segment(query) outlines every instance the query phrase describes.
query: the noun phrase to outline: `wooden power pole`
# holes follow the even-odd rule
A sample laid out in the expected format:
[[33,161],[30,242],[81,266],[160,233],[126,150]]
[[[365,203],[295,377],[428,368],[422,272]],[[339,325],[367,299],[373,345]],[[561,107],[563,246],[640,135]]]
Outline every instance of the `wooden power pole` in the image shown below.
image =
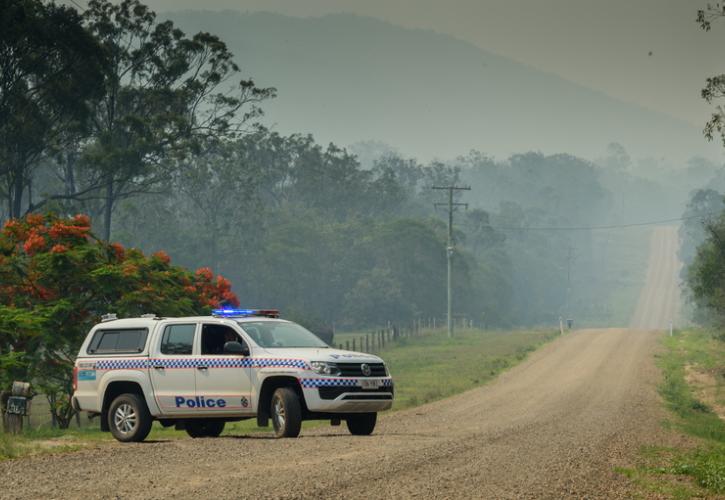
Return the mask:
[[435,190],[448,190],[448,199],[447,203],[436,203],[435,207],[444,206],[448,207],[448,225],[447,258],[447,334],[449,338],[453,336],[452,301],[452,259],[454,251],[453,232],[453,214],[457,207],[462,206],[467,208],[469,204],[463,203],[453,203],[453,195],[454,191],[470,190],[470,187],[461,187],[452,185],[450,186],[431,186]]

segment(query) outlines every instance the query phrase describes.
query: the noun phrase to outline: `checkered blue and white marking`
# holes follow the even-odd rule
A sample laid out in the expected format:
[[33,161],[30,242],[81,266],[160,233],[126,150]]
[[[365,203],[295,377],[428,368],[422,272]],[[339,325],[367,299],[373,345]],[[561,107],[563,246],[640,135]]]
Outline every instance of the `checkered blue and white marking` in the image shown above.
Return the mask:
[[186,369],[204,366],[211,368],[250,368],[285,367],[309,370],[311,366],[305,361],[300,359],[286,358],[241,358],[227,357],[223,358],[154,358],[132,359],[109,359],[96,361],[96,370],[143,369],[159,366],[172,369]]
[[144,369],[150,367],[150,360],[146,358],[141,359],[119,359],[101,360],[97,361],[95,366],[97,370],[107,370],[130,369]]
[[[345,378],[301,378],[300,382],[303,388],[335,387],[354,387],[359,386],[358,379],[354,378],[353,379]],[[392,387],[392,379],[382,379],[381,383],[383,387]]]

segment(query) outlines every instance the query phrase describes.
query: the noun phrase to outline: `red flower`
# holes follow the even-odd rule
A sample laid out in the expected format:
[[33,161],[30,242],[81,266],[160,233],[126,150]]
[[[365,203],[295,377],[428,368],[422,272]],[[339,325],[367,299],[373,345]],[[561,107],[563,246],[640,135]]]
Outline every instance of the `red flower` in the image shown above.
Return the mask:
[[47,288],[40,286],[38,286],[36,292],[37,290],[37,296],[43,300],[47,300],[54,299],[56,296],[55,292],[52,291]]
[[217,279],[217,286],[221,289],[227,289],[231,288],[231,284],[229,280],[218,274]]
[[238,297],[233,292],[229,291],[225,291],[222,295],[224,302],[235,307],[239,307],[240,303]]
[[69,248],[62,244],[55,244],[51,249],[51,253],[58,254],[67,252]]
[[73,219],[77,225],[90,227],[91,223],[90,218],[88,215],[82,214],[78,214],[73,217]]
[[26,216],[26,221],[29,225],[34,226],[38,226],[44,223],[44,216],[40,214],[30,214]]
[[45,239],[35,231],[31,231],[31,232],[23,246],[25,252],[29,255],[34,255],[38,251],[44,249],[46,245]]
[[123,271],[123,275],[125,276],[129,276],[133,275],[137,273],[139,269],[136,265],[127,262],[122,265]]
[[115,242],[117,243],[112,243],[109,245],[114,253],[116,258],[118,261],[122,261],[124,258],[125,254],[125,250],[123,246],[119,243]]
[[61,221],[56,221],[50,229],[50,235],[53,239],[57,239],[67,237],[85,238],[90,230],[90,226],[81,226],[69,225]]
[[153,254],[153,256],[162,262],[167,265],[169,264],[171,259],[170,258],[168,254],[164,251],[160,250]]
[[3,231],[6,235],[14,236],[17,240],[21,241],[25,239],[27,235],[27,231],[23,225],[17,220],[11,219],[6,222],[4,226]]
[[205,267],[197,269],[195,274],[197,278],[203,279],[205,281],[209,282],[212,280],[213,274],[210,268],[208,267]]

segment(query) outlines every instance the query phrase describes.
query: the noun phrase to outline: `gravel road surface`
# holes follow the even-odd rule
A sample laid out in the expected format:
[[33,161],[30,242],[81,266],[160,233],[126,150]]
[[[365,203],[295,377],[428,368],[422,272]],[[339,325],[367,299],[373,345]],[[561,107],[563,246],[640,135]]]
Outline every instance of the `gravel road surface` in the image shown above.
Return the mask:
[[662,327],[673,313],[676,295],[674,240],[676,232],[664,227],[653,234],[650,271],[632,323],[639,329],[580,330],[557,339],[490,384],[438,402],[384,416],[372,437],[351,437],[343,427],[324,427],[303,433],[299,439],[276,440],[259,435],[133,444],[115,443],[65,455],[43,456],[0,463],[0,498],[164,498],[168,497],[253,498],[412,498],[630,498],[631,486],[626,478],[614,472],[614,467],[631,465],[640,445],[655,440],[663,414],[656,390],[659,375],[653,359],[659,333],[641,328]]

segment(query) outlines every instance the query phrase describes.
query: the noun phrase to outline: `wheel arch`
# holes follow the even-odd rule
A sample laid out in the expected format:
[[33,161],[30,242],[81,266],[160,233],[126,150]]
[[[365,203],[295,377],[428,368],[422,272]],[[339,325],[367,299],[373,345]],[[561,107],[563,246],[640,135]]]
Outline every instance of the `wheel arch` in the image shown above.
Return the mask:
[[301,385],[299,381],[296,377],[288,375],[273,375],[264,379],[261,385],[259,393],[259,398],[257,404],[257,425],[265,428],[268,424],[271,400],[275,390],[281,387],[288,387],[294,390],[300,399],[303,415],[307,415],[308,411]]
[[110,431],[107,418],[109,409],[113,401],[122,394],[131,393],[139,395],[146,404],[151,412],[151,407],[145,394],[143,388],[139,382],[134,380],[112,380],[107,383],[103,392],[103,398],[101,408],[101,430],[106,432]]

